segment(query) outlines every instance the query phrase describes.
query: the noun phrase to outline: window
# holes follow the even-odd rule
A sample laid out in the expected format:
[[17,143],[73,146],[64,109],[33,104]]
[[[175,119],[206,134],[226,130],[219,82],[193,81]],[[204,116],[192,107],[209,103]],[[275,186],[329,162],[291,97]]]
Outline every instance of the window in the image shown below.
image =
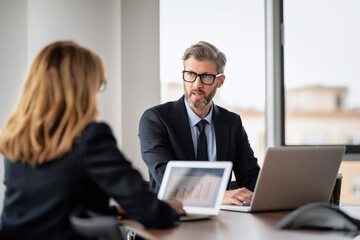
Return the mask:
[[343,175],[341,191],[341,202],[358,204],[360,200],[360,160],[360,97],[357,93],[360,89],[360,71],[358,67],[358,57],[360,53],[360,33],[357,26],[360,19],[360,2],[349,0],[275,0],[284,31],[282,34],[284,41],[281,55],[280,68],[283,74],[280,78],[283,84],[281,107],[282,117],[281,142],[285,145],[347,145],[345,159],[353,161],[343,161],[339,171]]
[[214,102],[218,105],[240,114],[249,137],[250,142],[258,159],[262,160],[265,150],[265,118],[264,114],[265,98],[265,50],[264,27],[264,0],[230,0],[226,1],[218,0],[160,0],[160,70],[162,90],[161,102],[178,100],[183,94],[182,75],[183,66],[181,58],[186,48],[201,40],[208,41],[224,52],[227,57],[227,65],[225,69],[226,81],[217,92]]
[[360,20],[360,2],[349,0],[320,0],[316,1],[306,0],[283,0],[284,40],[284,103],[284,145],[347,145],[347,153],[360,153],[360,145],[355,136],[360,136],[360,94],[360,70],[358,65],[360,52],[360,32],[357,27]]

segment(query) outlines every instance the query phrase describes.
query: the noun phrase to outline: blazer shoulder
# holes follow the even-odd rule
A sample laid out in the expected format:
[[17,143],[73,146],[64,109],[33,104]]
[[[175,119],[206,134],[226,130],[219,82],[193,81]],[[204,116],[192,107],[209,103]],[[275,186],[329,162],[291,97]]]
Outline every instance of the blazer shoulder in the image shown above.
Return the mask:
[[173,101],[169,102],[168,102],[154,106],[146,110],[145,112],[151,111],[154,112],[164,113],[165,111],[166,113],[170,112],[168,111],[173,109],[176,102]]
[[91,122],[84,128],[83,133],[84,135],[95,134],[93,133],[104,132],[108,132],[112,133],[111,127],[106,123],[104,122]]
[[149,118],[149,117],[154,115],[154,114],[160,117],[161,118],[171,118],[173,114],[177,114],[182,108],[186,109],[185,108],[183,101],[183,97],[176,101],[171,101],[161,104],[154,106],[145,110],[142,116],[142,118]]
[[214,105],[215,107],[214,108],[215,116],[226,119],[230,120],[235,121],[241,120],[241,118],[239,114],[228,110],[222,107],[215,105]]
[[95,142],[100,140],[101,139],[106,139],[110,138],[114,141],[116,142],[116,141],[115,137],[111,128],[107,123],[103,122],[90,122],[84,129],[79,137],[77,142],[81,142],[89,144],[89,142]]

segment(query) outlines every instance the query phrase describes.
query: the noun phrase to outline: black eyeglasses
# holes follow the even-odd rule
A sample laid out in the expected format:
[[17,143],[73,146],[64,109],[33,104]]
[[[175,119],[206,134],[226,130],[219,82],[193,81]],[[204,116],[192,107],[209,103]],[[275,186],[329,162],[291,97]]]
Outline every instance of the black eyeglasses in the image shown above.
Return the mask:
[[186,82],[192,83],[193,82],[197,79],[198,75],[200,77],[200,81],[205,85],[212,85],[217,77],[221,76],[223,74],[218,74],[218,75],[203,73],[205,74],[198,74],[194,72],[190,71],[183,71],[183,80]]

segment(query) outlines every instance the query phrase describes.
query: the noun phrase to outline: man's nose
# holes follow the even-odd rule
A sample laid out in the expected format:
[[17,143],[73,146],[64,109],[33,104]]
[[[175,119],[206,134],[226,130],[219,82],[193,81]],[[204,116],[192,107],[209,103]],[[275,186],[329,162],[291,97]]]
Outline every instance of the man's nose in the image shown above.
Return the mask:
[[193,84],[193,86],[197,87],[198,86],[203,86],[203,84],[201,80],[201,77],[198,75],[195,80]]

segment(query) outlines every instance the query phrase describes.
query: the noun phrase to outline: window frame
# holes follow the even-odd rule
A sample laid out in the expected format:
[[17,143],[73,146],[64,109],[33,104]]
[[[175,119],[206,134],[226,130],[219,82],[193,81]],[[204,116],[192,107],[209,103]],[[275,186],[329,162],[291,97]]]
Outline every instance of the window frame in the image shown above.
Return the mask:
[[[273,120],[278,120],[280,124],[280,128],[276,131],[276,127],[274,135],[278,137],[275,137],[275,145],[284,146],[296,146],[294,145],[290,145],[285,143],[285,120],[285,104],[284,63],[284,28],[285,24],[283,19],[284,13],[283,4],[283,0],[266,0],[266,14],[273,16],[266,16],[266,21],[272,21],[272,36],[266,35],[268,39],[266,41],[269,46],[270,37],[273,42],[274,59],[273,64],[267,64],[267,68],[273,67],[273,71],[279,73],[274,74],[274,78],[272,82],[275,84],[274,88],[278,87],[278,90],[274,89],[274,93],[272,94],[280,93],[278,102],[280,102],[279,109],[277,114],[275,109],[275,111]],[[344,160],[360,160],[360,145],[345,145],[346,147],[345,157]],[[269,52],[268,48],[266,52]],[[269,26],[267,23],[267,27]]]

